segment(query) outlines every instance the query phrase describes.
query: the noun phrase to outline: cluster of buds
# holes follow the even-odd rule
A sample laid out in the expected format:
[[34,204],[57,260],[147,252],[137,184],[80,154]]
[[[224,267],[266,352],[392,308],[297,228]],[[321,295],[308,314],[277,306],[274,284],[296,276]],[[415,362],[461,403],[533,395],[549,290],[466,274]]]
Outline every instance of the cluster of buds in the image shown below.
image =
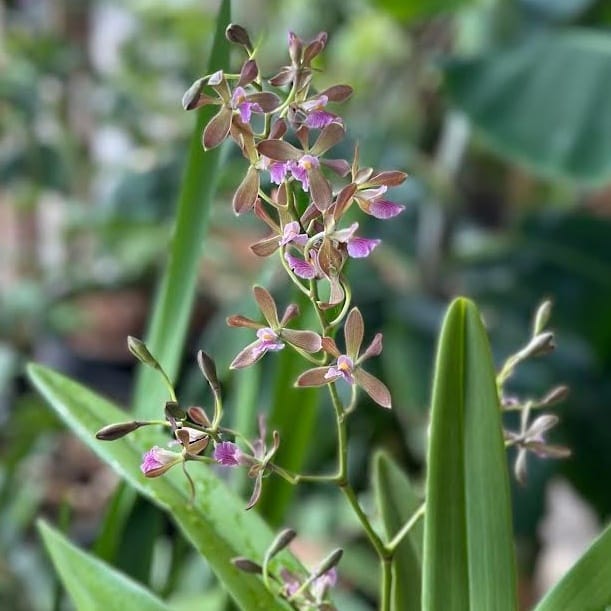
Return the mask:
[[130,421],[111,424],[97,431],[96,438],[103,441],[112,441],[123,437],[145,426],[163,426],[170,429],[173,438],[167,443],[169,449],[155,445],[144,454],[141,465],[142,474],[148,478],[160,477],[176,465],[181,465],[194,493],[194,486],[185,466],[187,462],[194,461],[215,464],[225,467],[243,467],[247,469],[249,477],[254,480],[253,492],[246,509],[252,508],[260,497],[263,478],[276,468],[272,460],[278,449],[280,440],[278,431],[273,431],[271,448],[267,447],[267,434],[264,415],[259,417],[259,437],[252,441],[242,439],[243,449],[234,440],[239,434],[222,426],[222,397],[215,364],[211,357],[201,350],[198,354],[198,364],[214,395],[214,416],[212,421],[201,406],[193,406],[183,409],[178,403],[172,386],[162,367],[142,341],[129,336],[128,347],[134,356],[144,364],[158,371],[166,383],[172,400],[165,402],[164,420]]
[[300,575],[284,567],[275,572],[271,570],[270,562],[296,538],[296,532],[291,529],[285,529],[279,533],[266,552],[262,565],[244,557],[233,558],[232,562],[237,568],[245,572],[261,575],[268,589],[289,602],[294,609],[313,611],[333,611],[337,608],[328,600],[328,591],[336,584],[337,578],[336,566],[339,562],[343,554],[343,550],[339,548],[333,551],[313,569],[306,574]]
[[501,406],[504,411],[520,411],[520,431],[504,431],[506,445],[517,447],[514,469],[515,478],[522,484],[526,483],[527,471],[527,457],[530,452],[542,458],[564,458],[570,456],[570,450],[563,446],[547,443],[544,436],[548,432],[559,422],[559,418],[552,414],[543,414],[531,420],[531,412],[535,409],[544,409],[552,407],[564,400],[568,394],[568,387],[562,385],[552,388],[540,399],[522,399],[515,396],[508,396],[504,394],[505,383],[512,375],[519,364],[531,358],[547,355],[555,349],[553,332],[546,330],[551,313],[551,301],[545,301],[538,308],[534,319],[531,339],[524,347],[507,359],[497,376],[497,385],[501,399]]

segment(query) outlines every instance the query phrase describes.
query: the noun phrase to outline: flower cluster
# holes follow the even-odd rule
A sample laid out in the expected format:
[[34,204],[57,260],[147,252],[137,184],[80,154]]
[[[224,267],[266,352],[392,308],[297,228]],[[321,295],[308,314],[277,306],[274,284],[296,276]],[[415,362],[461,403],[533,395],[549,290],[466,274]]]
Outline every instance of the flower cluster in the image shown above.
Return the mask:
[[520,431],[505,430],[504,434],[507,446],[515,446],[517,450],[514,466],[514,474],[518,482],[525,484],[527,475],[527,457],[529,452],[541,458],[565,458],[571,455],[570,449],[564,446],[547,443],[544,437],[560,420],[556,415],[544,414],[531,421],[530,418],[532,410],[549,408],[563,401],[568,396],[568,388],[563,385],[552,388],[540,399],[525,399],[505,394],[504,389],[506,383],[519,364],[531,358],[548,354],[555,349],[553,333],[545,329],[551,313],[551,302],[545,301],[539,306],[534,319],[532,336],[529,342],[523,348],[507,359],[497,376],[497,385],[499,389],[502,409],[506,411],[520,411]]

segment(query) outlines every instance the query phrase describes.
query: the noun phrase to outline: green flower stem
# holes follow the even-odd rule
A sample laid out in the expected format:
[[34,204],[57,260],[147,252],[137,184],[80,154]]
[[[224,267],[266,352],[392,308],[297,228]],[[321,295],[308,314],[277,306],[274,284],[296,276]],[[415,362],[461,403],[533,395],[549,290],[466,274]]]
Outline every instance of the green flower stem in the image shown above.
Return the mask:
[[386,544],[386,549],[390,554],[394,554],[394,552],[405,536],[417,523],[424,515],[425,511],[425,503],[423,503],[419,508],[396,534],[389,543]]
[[381,558],[382,578],[381,586],[380,607],[380,611],[390,611],[391,607],[392,583],[392,557]]
[[293,485],[296,485],[302,482],[337,482],[337,474],[329,475],[321,475],[299,474],[292,473],[289,471],[273,463],[268,463],[268,466],[281,477]]
[[159,365],[157,368],[161,375],[164,383],[169,393],[170,397],[172,401],[178,403],[178,400],[175,391],[174,387],[169,377],[163,368]]

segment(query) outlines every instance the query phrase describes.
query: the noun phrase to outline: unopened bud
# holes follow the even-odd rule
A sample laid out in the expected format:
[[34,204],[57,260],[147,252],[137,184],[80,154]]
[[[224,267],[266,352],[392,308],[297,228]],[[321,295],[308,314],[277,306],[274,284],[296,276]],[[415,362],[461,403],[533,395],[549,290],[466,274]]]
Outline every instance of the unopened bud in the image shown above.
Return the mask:
[[550,406],[556,404],[565,400],[568,396],[570,391],[568,386],[564,385],[561,385],[556,387],[551,390],[543,397],[539,403],[540,406]]
[[127,422],[112,424],[104,427],[97,432],[95,436],[98,440],[109,441],[115,440],[123,437],[143,426],[148,422],[132,421],[131,422]]
[[202,372],[209,384],[214,394],[218,394],[220,390],[220,386],[217,375],[216,366],[213,359],[208,354],[201,350],[198,353],[197,358],[198,364]]
[[128,336],[127,341],[129,351],[141,362],[156,369],[159,369],[159,364],[150,352],[144,342],[139,339],[132,336]]
[[552,332],[545,332],[537,335],[530,341],[528,345],[524,348],[516,355],[520,362],[528,358],[538,356],[542,356],[551,352],[555,349],[554,336]]
[[546,326],[550,318],[551,314],[552,303],[550,300],[546,300],[539,306],[535,315],[533,326],[533,335],[536,336],[540,334]]
[[343,549],[339,548],[332,552],[323,560],[312,574],[310,579],[315,579],[319,577],[337,565],[340,561],[343,554]]
[[200,78],[195,81],[184,94],[182,98],[182,105],[184,110],[192,110],[198,107],[201,94],[203,88],[206,82],[206,78]]
[[293,529],[287,528],[280,532],[270,546],[266,554],[266,561],[268,561],[289,545],[293,541],[297,534]]
[[192,406],[187,409],[187,414],[190,420],[195,423],[201,425],[205,427],[210,427],[211,423],[205,411],[200,407],[196,406]]
[[247,573],[262,574],[262,567],[258,564],[246,558],[242,557],[238,557],[231,559],[231,563],[237,568],[242,571]]
[[251,52],[253,48],[250,38],[248,33],[244,27],[237,24],[231,24],[227,26],[225,32],[225,36],[229,42],[243,46],[247,51]]

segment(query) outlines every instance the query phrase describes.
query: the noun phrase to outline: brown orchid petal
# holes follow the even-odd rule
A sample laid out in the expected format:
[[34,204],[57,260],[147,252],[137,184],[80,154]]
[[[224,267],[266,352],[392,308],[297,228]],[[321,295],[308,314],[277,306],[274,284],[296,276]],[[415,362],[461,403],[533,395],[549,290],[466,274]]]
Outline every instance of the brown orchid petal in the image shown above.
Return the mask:
[[256,79],[259,73],[258,67],[256,61],[253,59],[248,59],[243,65],[240,73],[240,77],[237,83],[236,87],[243,87],[249,84]]
[[310,154],[317,157],[320,156],[330,149],[343,139],[345,135],[345,131],[340,122],[333,122],[322,129],[314,145],[310,151]]
[[328,36],[326,32],[320,32],[313,40],[309,42],[304,51],[303,56],[303,61],[304,65],[309,65],[314,58],[323,51],[326,45]]
[[385,186],[390,187],[397,186],[403,183],[409,175],[401,171],[396,170],[394,171],[383,171],[376,174],[367,181],[368,186]]
[[299,307],[295,304],[289,304],[285,310],[280,321],[280,327],[284,327],[292,320],[298,316],[300,312]]
[[353,93],[353,89],[351,86],[343,84],[339,84],[330,87],[320,92],[318,96],[326,96],[330,102],[342,102],[350,98]]
[[287,130],[287,125],[285,119],[278,119],[272,124],[270,132],[269,139],[281,139],[285,134]]
[[294,71],[289,67],[284,67],[275,75],[268,81],[271,85],[276,86],[281,86],[289,84],[293,80],[294,76]]
[[327,167],[340,176],[344,177],[348,175],[350,171],[350,164],[346,160],[342,159],[327,159],[323,158],[319,161]]
[[201,91],[205,83],[205,79],[199,79],[184,93],[182,100],[182,106],[186,111],[194,110],[202,106],[210,104],[222,104],[222,100],[205,94]]
[[287,185],[284,181],[272,195],[272,200],[277,206],[278,210],[286,209],[288,205],[289,195],[287,189]]
[[547,458],[566,458],[571,456],[571,450],[568,448],[563,446],[555,445],[537,441],[530,441],[524,444],[524,447],[535,453],[540,457]]
[[226,320],[227,325],[231,327],[243,327],[257,329],[262,328],[264,325],[251,319],[241,315],[231,315]]
[[220,111],[214,116],[206,126],[203,133],[203,147],[207,150],[214,148],[223,142],[226,138],[230,130],[233,112],[230,108],[222,107]]
[[303,156],[303,152],[292,145],[282,140],[276,139],[268,139],[260,142],[258,146],[259,153],[273,160],[279,161],[298,160]]
[[281,231],[280,227],[277,223],[268,213],[261,199],[258,199],[255,203],[254,208],[254,212],[258,218],[264,222],[278,235],[280,235]]
[[326,304],[326,308],[330,308],[335,306],[343,301],[345,294],[343,287],[337,274],[331,274],[328,278],[330,285],[330,292],[328,304]]
[[333,216],[335,221],[338,221],[348,209],[353,201],[353,197],[357,189],[356,184],[351,183],[342,188],[342,189],[337,196],[333,211]]
[[276,305],[274,300],[270,293],[263,287],[256,284],[253,288],[253,295],[264,317],[272,329],[276,329],[280,326],[278,316]]
[[230,87],[221,69],[210,76],[208,83],[219,95],[225,103],[229,104],[232,94]]
[[315,353],[321,350],[322,344],[320,335],[312,331],[302,330],[283,329],[280,335],[284,339],[289,343],[310,353]]
[[254,243],[249,246],[250,250],[256,255],[260,257],[265,257],[269,256],[275,252],[279,247],[279,238],[277,234],[273,234],[268,237],[258,241]]
[[231,369],[238,369],[250,366],[259,361],[267,351],[257,349],[260,345],[259,339],[247,346],[236,355],[229,367]]
[[248,510],[252,508],[258,501],[260,497],[262,489],[262,480],[263,474],[259,471],[255,478],[253,491],[249,501],[245,509]]
[[188,453],[195,455],[197,455],[204,451],[208,445],[210,439],[206,436],[203,437],[194,441],[190,443],[186,446]]
[[330,337],[322,337],[322,349],[326,352],[331,355],[335,358],[339,357],[341,353],[337,346],[337,345],[334,339]]
[[372,341],[364,352],[357,361],[362,362],[372,357],[378,356],[382,351],[383,344],[382,343],[383,336],[381,333],[377,333],[374,337]]
[[331,240],[325,237],[318,251],[318,264],[320,268],[326,275],[330,277],[337,274],[338,270],[342,268],[343,261],[341,253],[336,248]]
[[180,443],[183,447],[187,447],[190,443],[190,439],[189,432],[183,428],[177,428],[174,432],[176,438]]
[[276,453],[279,447],[280,443],[280,436],[278,431],[274,430],[272,433],[272,448],[267,452],[265,462],[268,462]]
[[360,368],[359,368],[354,371],[354,377],[356,382],[371,398],[375,402],[379,405],[385,408],[390,409],[392,405],[390,392],[384,383],[371,374]]
[[316,387],[325,385],[330,383],[332,380],[325,378],[325,373],[326,375],[330,367],[316,367],[308,370],[302,373],[295,382],[295,387]]
[[354,307],[350,311],[346,319],[344,326],[344,332],[346,347],[346,353],[353,361],[357,360],[363,339],[364,335],[364,323],[362,315],[358,308]]
[[332,191],[330,185],[319,168],[313,168],[309,170],[308,175],[312,200],[318,210],[323,211],[327,209],[332,204]]
[[362,168],[358,170],[354,176],[354,182],[361,185],[365,183],[372,176],[373,172],[373,168],[369,167],[365,168]]
[[545,414],[536,418],[531,424],[528,429],[524,434],[524,437],[529,440],[539,437],[552,428],[559,422],[559,418],[555,415],[551,414]]
[[514,466],[514,474],[518,482],[522,485],[526,484],[527,476],[527,451],[521,447],[518,451]]
[[320,212],[313,203],[310,203],[302,215],[300,220],[303,227],[307,227],[313,220],[320,217]]
[[276,109],[281,103],[280,98],[276,95],[270,92],[260,92],[258,93],[251,94],[247,96],[248,102],[256,103],[260,106],[264,113],[269,113]]
[[258,197],[259,185],[259,172],[252,166],[250,166],[242,182],[239,186],[234,195],[232,204],[234,212],[237,216],[243,214],[253,208]]
[[233,114],[230,130],[230,135],[239,147],[243,154],[249,161],[251,165],[257,164],[258,156],[253,131],[249,124],[244,123],[240,118],[239,114]]
[[[296,131],[296,136],[303,149],[307,150],[309,143],[309,129],[305,125],[301,125]],[[301,120],[305,120],[305,116],[304,118]]]

